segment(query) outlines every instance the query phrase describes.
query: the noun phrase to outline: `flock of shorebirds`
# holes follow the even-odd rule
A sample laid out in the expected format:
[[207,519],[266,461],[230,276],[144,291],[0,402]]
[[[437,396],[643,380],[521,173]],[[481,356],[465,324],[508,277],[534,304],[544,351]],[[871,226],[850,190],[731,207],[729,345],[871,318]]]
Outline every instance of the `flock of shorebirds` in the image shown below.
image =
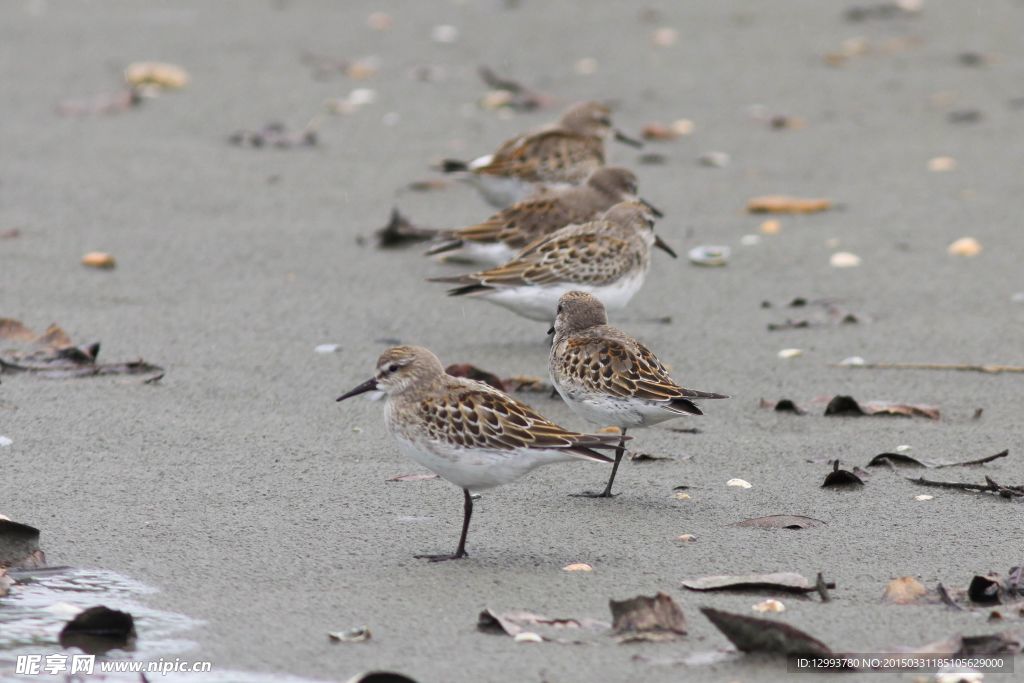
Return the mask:
[[490,301],[530,319],[553,323],[548,370],[554,387],[577,416],[603,427],[618,427],[618,433],[585,434],[562,428],[523,403],[484,383],[449,375],[436,355],[424,347],[397,346],[379,356],[374,377],[339,397],[339,401],[373,390],[386,394],[385,425],[405,455],[464,490],[464,520],[458,546],[453,554],[416,556],[436,561],[463,558],[473,505],[472,493],[514,481],[540,465],[569,461],[591,461],[613,465],[604,491],[579,495],[610,498],[618,466],[626,451],[627,429],[656,424],[681,415],[702,415],[696,400],[728,398],[720,394],[686,389],[676,382],[652,351],[627,333],[608,325],[606,310],[622,309],[642,286],[650,266],[653,246],[675,254],[653,231],[654,220],[661,212],[637,196],[637,177],[628,169],[605,165],[605,142],[612,137],[634,145],[639,144],[613,128],[609,108],[589,101],[569,107],[558,122],[507,141],[493,153],[470,162],[445,161],[442,169],[474,185],[500,211],[481,224],[440,233],[428,253],[449,260],[480,262],[494,267],[457,277],[433,279],[455,285],[448,294]]

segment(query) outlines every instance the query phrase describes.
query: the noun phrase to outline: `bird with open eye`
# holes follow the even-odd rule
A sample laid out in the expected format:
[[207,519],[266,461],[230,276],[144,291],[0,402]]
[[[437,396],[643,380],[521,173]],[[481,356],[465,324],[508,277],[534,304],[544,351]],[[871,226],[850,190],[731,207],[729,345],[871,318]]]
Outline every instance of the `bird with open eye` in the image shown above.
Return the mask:
[[648,204],[634,200],[616,204],[594,221],[564,227],[545,237],[538,238],[507,263],[494,268],[461,276],[431,278],[430,281],[458,285],[447,292],[451,296],[465,296],[494,303],[529,319],[550,322],[559,298],[566,292],[575,290],[586,291],[600,297],[610,310],[622,310],[643,285],[650,267],[652,247],[657,247],[676,257],[675,253],[654,231],[654,213]]
[[539,466],[563,462],[597,462],[611,465],[612,459],[600,452],[617,448],[618,437],[578,433],[563,428],[543,417],[529,406],[484,383],[448,375],[437,356],[424,347],[398,346],[385,351],[378,360],[374,377],[339,397],[338,402],[376,389],[386,394],[385,425],[402,453],[462,489],[464,501],[462,530],[456,551],[451,554],[415,556],[433,561],[461,559],[466,556],[466,542],[473,509],[472,493],[513,482]]
[[604,305],[597,297],[582,291],[571,291],[561,296],[556,309],[553,343],[549,352],[549,372],[554,387],[571,409],[582,418],[598,425],[619,427],[622,437],[608,481],[602,492],[579,494],[588,497],[611,497],[613,483],[624,452],[627,429],[648,426],[685,415],[698,416],[704,413],[695,401],[703,399],[725,399],[727,395],[684,388],[672,378],[662,362],[644,345],[626,333],[609,325]]

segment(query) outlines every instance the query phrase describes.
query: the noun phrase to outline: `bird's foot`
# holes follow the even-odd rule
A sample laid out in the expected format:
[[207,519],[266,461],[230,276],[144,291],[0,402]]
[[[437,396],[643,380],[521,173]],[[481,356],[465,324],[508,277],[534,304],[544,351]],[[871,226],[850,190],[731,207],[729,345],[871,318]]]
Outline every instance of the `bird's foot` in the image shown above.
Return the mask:
[[463,559],[469,556],[464,552],[460,554],[438,554],[434,555],[428,554],[422,554],[414,555],[414,558],[419,559],[424,559],[430,562],[439,562]]
[[570,494],[570,497],[601,498],[613,498],[620,494],[614,494],[607,490],[600,492],[586,491],[575,494]]

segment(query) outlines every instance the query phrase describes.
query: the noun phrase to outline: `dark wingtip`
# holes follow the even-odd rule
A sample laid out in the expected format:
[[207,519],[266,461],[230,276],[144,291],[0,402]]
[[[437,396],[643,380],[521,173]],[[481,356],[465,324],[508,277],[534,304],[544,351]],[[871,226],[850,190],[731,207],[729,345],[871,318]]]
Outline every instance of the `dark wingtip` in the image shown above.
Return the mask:
[[451,239],[451,240],[437,244],[433,246],[425,252],[425,255],[431,256],[455,250],[461,248],[464,242],[460,239]]

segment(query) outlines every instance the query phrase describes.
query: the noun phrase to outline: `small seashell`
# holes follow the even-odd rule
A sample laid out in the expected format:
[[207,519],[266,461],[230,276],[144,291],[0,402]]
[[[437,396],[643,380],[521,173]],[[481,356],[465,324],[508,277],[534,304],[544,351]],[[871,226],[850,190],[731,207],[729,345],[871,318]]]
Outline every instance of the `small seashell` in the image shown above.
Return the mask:
[[900,453],[905,452],[912,450],[912,446],[904,444],[905,445],[900,445],[895,448],[895,451]]
[[152,86],[159,89],[179,89],[185,87],[190,79],[188,73],[181,67],[173,64],[156,62],[138,62],[129,65],[124,72],[125,81],[133,87]]
[[539,643],[543,642],[543,638],[535,632],[522,631],[524,632],[517,633],[514,637],[514,642],[523,643]]
[[842,360],[839,364],[841,366],[860,366],[865,365],[866,362],[865,359],[859,356],[853,356]]
[[651,40],[656,45],[662,47],[670,46],[677,42],[678,38],[678,31],[670,27],[662,27],[655,30],[652,34]]
[[727,481],[725,485],[732,487],[736,487],[746,489],[752,488],[752,485],[748,482],[742,479],[734,478]]
[[358,107],[375,102],[377,98],[377,94],[374,90],[366,88],[358,88],[351,91],[346,99],[353,105]]
[[362,642],[370,639],[372,635],[368,627],[363,626],[339,632],[328,632],[328,639],[335,642]]
[[593,571],[593,567],[586,563],[574,563],[565,566],[562,569],[567,572],[589,572]]
[[319,353],[332,353],[336,352],[341,348],[341,344],[320,344],[314,348],[314,352]]
[[762,234],[771,235],[775,235],[779,233],[781,229],[781,224],[779,220],[770,219],[761,223],[759,229]]
[[935,497],[934,496],[925,494],[923,494],[915,496],[915,500],[918,501],[926,501],[931,500]]
[[695,129],[695,124],[692,120],[686,119],[678,119],[670,125],[670,130],[677,136],[684,136],[691,135]]
[[785,611],[785,606],[781,601],[774,599],[767,599],[752,606],[752,610],[763,613],[769,612],[772,613],[776,613]]
[[690,495],[684,492],[677,492],[673,495],[676,500],[688,500],[692,497]]
[[445,44],[450,44],[456,42],[459,35],[459,31],[455,26],[449,25],[438,25],[433,28],[431,34],[432,40],[435,42]]
[[676,540],[680,542],[688,543],[696,541],[696,537],[692,534],[683,534],[676,537]]
[[391,16],[383,12],[372,12],[367,19],[367,25],[374,30],[381,31],[389,30],[393,25],[393,20]]
[[978,255],[982,250],[982,246],[977,240],[971,237],[963,237],[955,241],[948,246],[947,251],[950,255],[959,256],[972,257]]
[[691,249],[688,253],[688,257],[691,263],[702,266],[724,266],[729,258],[731,251],[728,246],[714,246],[702,245]]
[[837,252],[830,257],[830,266],[838,268],[847,268],[859,266],[861,263],[861,258],[853,253],[847,252]]
[[0,435],[0,447],[4,447],[9,446],[13,444],[13,440],[6,436]]
[[113,269],[116,265],[116,261],[113,256],[108,253],[102,252],[88,252],[82,258],[81,263],[86,266],[101,269]]
[[597,72],[598,66],[597,60],[593,58],[581,58],[574,64],[574,69],[577,74],[584,75],[591,75]]
[[803,350],[796,348],[787,348],[779,351],[777,355],[781,359],[789,359],[797,357],[803,355]]
[[700,156],[698,160],[701,165],[712,167],[725,167],[730,163],[731,157],[727,153],[718,151],[711,151]]
[[749,234],[741,237],[740,241],[741,245],[746,246],[751,246],[759,244],[761,241],[761,236],[753,234]]
[[621,433],[621,429],[616,426],[609,426],[598,429],[598,433],[602,433],[619,434]]
[[354,426],[351,431],[354,433],[358,434],[363,432],[363,428],[358,426]]
[[954,158],[946,156],[942,156],[929,159],[927,166],[928,170],[932,172],[948,172],[954,170],[956,167],[956,161]]

